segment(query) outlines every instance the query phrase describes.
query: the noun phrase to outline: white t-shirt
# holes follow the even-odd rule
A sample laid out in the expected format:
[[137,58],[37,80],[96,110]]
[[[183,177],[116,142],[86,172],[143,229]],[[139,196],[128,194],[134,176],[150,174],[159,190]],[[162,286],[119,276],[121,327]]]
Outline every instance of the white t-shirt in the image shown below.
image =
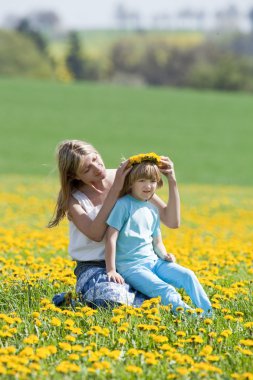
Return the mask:
[[[105,260],[105,244],[104,240],[98,242],[91,240],[78,229],[73,222],[69,221],[69,253],[73,260],[80,261],[90,261]],[[90,219],[94,220],[103,205],[94,206],[87,196],[83,193],[77,190],[72,195],[79,203],[85,211],[90,218]]]

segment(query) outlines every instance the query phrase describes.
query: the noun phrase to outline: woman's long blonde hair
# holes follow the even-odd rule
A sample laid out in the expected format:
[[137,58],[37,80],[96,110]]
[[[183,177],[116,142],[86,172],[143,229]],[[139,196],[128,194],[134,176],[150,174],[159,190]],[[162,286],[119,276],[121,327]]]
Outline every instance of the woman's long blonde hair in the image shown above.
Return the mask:
[[71,195],[74,189],[79,187],[83,183],[77,179],[76,180],[77,173],[80,167],[84,160],[85,156],[91,153],[97,153],[94,147],[90,144],[86,142],[78,140],[67,140],[60,143],[57,147],[56,152],[56,156],[58,164],[59,175],[60,179],[60,189],[54,213],[52,218],[48,224],[49,229],[50,228],[58,225],[61,220],[65,217],[68,209]]
[[140,179],[148,179],[153,180],[157,182],[157,188],[158,188],[162,187],[163,183],[160,170],[156,164],[150,161],[144,161],[138,164],[134,164],[132,169],[131,170],[127,175],[125,179],[123,187],[120,193],[120,197],[130,193],[131,192],[131,188],[134,182]]

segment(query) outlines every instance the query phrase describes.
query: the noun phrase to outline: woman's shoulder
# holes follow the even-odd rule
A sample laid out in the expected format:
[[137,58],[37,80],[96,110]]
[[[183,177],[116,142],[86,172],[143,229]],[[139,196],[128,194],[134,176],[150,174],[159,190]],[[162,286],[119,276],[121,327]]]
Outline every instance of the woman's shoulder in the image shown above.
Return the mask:
[[116,169],[106,169],[106,171],[108,178],[111,177],[114,179],[116,173]]
[[114,181],[116,173],[116,169],[106,169],[107,177],[108,182],[109,180],[110,185],[112,185]]

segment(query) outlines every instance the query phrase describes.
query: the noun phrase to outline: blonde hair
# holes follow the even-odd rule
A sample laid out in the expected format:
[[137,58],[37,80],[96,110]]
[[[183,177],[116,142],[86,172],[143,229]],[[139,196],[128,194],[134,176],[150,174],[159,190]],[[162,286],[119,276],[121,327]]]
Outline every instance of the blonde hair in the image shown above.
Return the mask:
[[157,188],[163,187],[163,183],[160,171],[157,165],[154,163],[150,161],[144,161],[138,164],[134,164],[132,169],[131,170],[127,175],[125,179],[123,187],[120,193],[120,197],[121,197],[129,193],[130,193],[133,183],[140,179],[149,179],[157,182]]
[[86,142],[78,140],[67,140],[62,142],[57,146],[56,153],[56,158],[58,163],[58,167],[60,180],[60,189],[54,213],[52,218],[48,224],[49,229],[50,228],[58,225],[61,220],[65,217],[67,212],[71,195],[74,189],[79,187],[83,182],[75,178],[80,167],[83,163],[85,156],[91,153],[98,153],[92,145]]

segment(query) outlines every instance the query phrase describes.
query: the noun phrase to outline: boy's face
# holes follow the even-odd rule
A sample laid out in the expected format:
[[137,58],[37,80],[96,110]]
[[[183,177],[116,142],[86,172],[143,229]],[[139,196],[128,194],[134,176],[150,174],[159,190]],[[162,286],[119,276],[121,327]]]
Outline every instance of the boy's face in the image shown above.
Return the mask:
[[157,186],[157,182],[155,180],[147,179],[146,179],[142,178],[144,179],[140,179],[134,182],[131,188],[131,195],[137,199],[142,201],[146,201],[150,199],[152,197],[156,190]]

